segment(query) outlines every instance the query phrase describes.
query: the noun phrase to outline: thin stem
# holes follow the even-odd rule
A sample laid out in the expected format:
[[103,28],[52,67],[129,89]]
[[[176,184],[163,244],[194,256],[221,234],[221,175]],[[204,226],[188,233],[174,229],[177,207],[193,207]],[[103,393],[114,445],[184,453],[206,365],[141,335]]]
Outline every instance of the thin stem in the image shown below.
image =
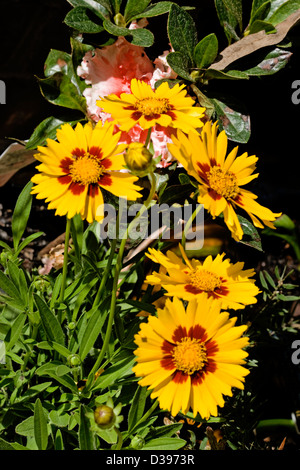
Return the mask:
[[182,244],[183,248],[185,248],[186,240],[186,235],[190,227],[193,222],[199,211],[202,207],[202,204],[197,204],[197,206],[195,210],[185,225],[182,237]]
[[126,242],[129,236],[132,227],[136,221],[143,213],[147,209],[153,198],[155,192],[156,186],[156,181],[155,176],[153,172],[149,173],[149,178],[151,185],[150,191],[147,200],[138,213],[128,226],[124,237],[122,238],[116,263],[114,278],[111,301],[110,309],[105,337],[101,351],[90,373],[93,374],[99,369],[108,347],[111,335],[112,327],[113,323],[116,304],[119,279]]
[[60,303],[63,302],[65,289],[66,285],[67,271],[68,258],[69,244],[70,233],[71,223],[71,219],[67,218],[66,226],[65,239],[64,254],[64,258],[62,276],[62,281],[60,294],[59,301]]
[[146,148],[148,147],[150,140],[152,128],[149,128],[148,131],[146,139],[145,144],[144,144]]
[[122,434],[119,429],[115,426],[114,429],[116,432],[118,436],[118,440],[115,448],[113,449],[116,450],[120,450],[122,448],[123,440]]

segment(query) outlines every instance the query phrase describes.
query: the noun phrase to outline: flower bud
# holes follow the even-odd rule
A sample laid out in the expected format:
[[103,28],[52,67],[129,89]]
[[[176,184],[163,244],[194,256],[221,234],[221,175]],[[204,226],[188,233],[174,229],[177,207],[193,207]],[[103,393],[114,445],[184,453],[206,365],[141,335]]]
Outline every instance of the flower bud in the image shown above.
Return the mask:
[[145,443],[145,441],[143,437],[139,435],[137,435],[133,437],[131,441],[131,447],[136,450],[138,450],[142,449]]
[[136,142],[129,145],[128,149],[124,156],[125,162],[128,168],[134,173],[138,175],[141,173],[146,174],[152,162],[153,158],[151,152],[141,143]]
[[95,421],[100,428],[104,429],[108,429],[112,427],[115,424],[116,418],[113,408],[110,407],[106,405],[100,405],[95,409],[94,413],[94,417]]

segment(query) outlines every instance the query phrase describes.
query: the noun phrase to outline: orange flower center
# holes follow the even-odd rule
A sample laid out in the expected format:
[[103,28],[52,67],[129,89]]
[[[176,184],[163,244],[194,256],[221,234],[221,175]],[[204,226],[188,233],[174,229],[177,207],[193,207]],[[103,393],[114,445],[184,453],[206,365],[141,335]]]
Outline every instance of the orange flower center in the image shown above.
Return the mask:
[[95,183],[99,180],[99,178],[103,173],[104,167],[93,157],[86,153],[85,155],[76,159],[72,164],[69,169],[72,180],[74,182],[84,185]]
[[226,198],[227,199],[236,197],[239,191],[236,175],[229,171],[224,171],[218,166],[212,167],[207,176],[210,188],[214,190],[217,194]]
[[170,109],[169,103],[169,99],[151,97],[149,98],[144,98],[137,101],[135,105],[136,110],[142,113],[143,115],[148,116],[165,113]]
[[202,370],[207,360],[206,348],[204,344],[200,341],[189,337],[186,337],[181,340],[182,341],[177,343],[173,351],[173,360],[175,365],[177,369],[189,375],[190,375],[197,371]]
[[192,271],[189,275],[189,280],[192,285],[198,289],[207,292],[211,292],[218,288],[222,285],[222,280],[219,276],[212,272],[202,269],[204,270],[196,270]]

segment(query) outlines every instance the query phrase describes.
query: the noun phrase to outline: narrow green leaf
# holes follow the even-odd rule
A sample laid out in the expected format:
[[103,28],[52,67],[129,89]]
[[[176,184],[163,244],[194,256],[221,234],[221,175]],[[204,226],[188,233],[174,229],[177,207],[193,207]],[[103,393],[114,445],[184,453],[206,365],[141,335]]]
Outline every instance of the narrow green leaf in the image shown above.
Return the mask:
[[79,354],[82,362],[93,346],[97,338],[101,331],[105,321],[108,312],[101,309],[97,307],[94,312],[91,316],[88,322],[86,327],[82,338],[80,344]]
[[276,285],[273,279],[269,273],[265,270],[263,271],[264,275],[265,279],[266,279],[273,289],[276,289]]
[[45,332],[49,340],[57,343],[63,345],[65,341],[65,337],[62,329],[57,319],[43,299],[36,294],[34,294],[34,299],[37,305],[40,315],[42,325]]
[[64,22],[70,27],[82,33],[95,34],[101,32],[104,28],[100,22],[99,17],[94,14],[94,12],[87,8],[78,6],[73,9],[67,13],[66,17],[64,18]]
[[119,362],[106,369],[96,380],[94,385],[91,390],[94,391],[99,389],[100,390],[108,387],[114,383],[121,378],[130,374],[133,366],[135,362],[135,359],[129,360],[129,357]]
[[86,411],[84,406],[80,404],[79,417],[80,418],[79,425],[78,438],[79,442],[79,446],[80,450],[95,450],[95,446],[94,437],[92,432],[90,428],[90,424],[89,420],[86,415]]
[[197,31],[193,20],[189,13],[179,6],[175,4],[172,4],[169,14],[167,27],[169,40],[175,52],[181,52],[189,60],[190,66],[194,66],[194,59],[193,55],[195,47],[197,43]]
[[215,34],[213,33],[203,38],[196,46],[194,50],[194,58],[197,68],[204,68],[213,63],[218,53],[218,40]]
[[17,288],[11,280],[0,270],[0,287],[4,292],[6,294],[10,297],[16,301],[16,303],[20,305],[20,306],[24,306],[23,303],[22,298],[21,298]]
[[12,229],[13,241],[14,249],[16,250],[18,246],[22,236],[26,228],[31,209],[32,201],[32,195],[30,194],[33,184],[30,180],[23,189],[18,198],[15,206],[12,218],[12,223],[11,225]]
[[34,435],[37,446],[39,450],[46,450],[48,443],[48,439],[47,420],[45,416],[44,410],[41,403],[40,399],[38,398],[35,403],[34,408]]
[[130,432],[141,418],[143,415],[145,407],[146,399],[148,394],[147,392],[147,388],[145,387],[138,386],[135,393],[128,415],[128,432]]
[[16,318],[13,323],[11,327],[7,333],[5,339],[4,338],[5,343],[6,353],[15,345],[18,340],[20,336],[27,317],[24,313],[20,313]]
[[257,229],[256,228],[249,220],[239,215],[237,216],[238,218],[240,223],[244,234],[242,240],[239,242],[252,247],[260,251],[262,251],[261,239]]
[[180,438],[168,438],[164,437],[162,438],[152,439],[146,443],[143,447],[143,451],[145,450],[149,451],[150,450],[154,451],[167,450],[178,450],[184,447],[186,443],[186,441]]
[[212,68],[210,68],[205,71],[204,76],[205,78],[209,80],[216,79],[237,80],[248,80],[249,78],[247,73],[242,71],[236,70],[230,70],[226,71],[216,70]]

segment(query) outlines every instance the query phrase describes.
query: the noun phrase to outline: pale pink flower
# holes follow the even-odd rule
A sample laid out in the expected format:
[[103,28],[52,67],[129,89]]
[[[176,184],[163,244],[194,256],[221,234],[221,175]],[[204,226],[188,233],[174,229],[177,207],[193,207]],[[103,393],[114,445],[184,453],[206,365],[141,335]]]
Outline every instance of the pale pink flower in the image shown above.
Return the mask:
[[[130,88],[132,77],[150,84],[154,89],[156,81],[165,78],[175,79],[178,75],[170,68],[166,60],[168,51],[166,51],[154,61],[155,67],[144,51],[144,48],[130,44],[124,37],[119,37],[114,44],[93,50],[86,53],[81,64],[77,69],[77,74],[85,80],[86,84],[91,86],[86,88],[83,93],[86,99],[88,116],[95,122],[102,121],[111,120],[111,116],[98,107],[96,103],[100,96],[106,96],[110,94],[115,94],[119,96],[123,93],[130,93]],[[154,157],[162,155],[159,167],[166,167],[172,162],[173,158],[168,149],[167,144],[172,142],[171,137],[173,130],[155,126],[152,130],[151,134],[154,150]],[[120,142],[124,143],[139,142],[145,142],[147,135],[147,130],[141,129],[139,125],[135,125],[129,132],[122,132]],[[143,28],[148,22],[131,22],[131,29]]]
[[85,89],[83,93],[87,102],[87,108],[90,118],[97,122],[101,119],[103,122],[108,116],[100,110],[96,103],[100,96],[106,96],[110,94],[115,94],[119,97],[121,93],[126,93],[130,92],[130,85],[132,78],[143,80],[149,83],[154,71],[154,66],[142,48],[131,44],[123,37],[119,37],[114,44],[86,52],[81,64],[77,69],[77,73],[81,78],[85,79],[86,84],[91,84],[92,86]]

